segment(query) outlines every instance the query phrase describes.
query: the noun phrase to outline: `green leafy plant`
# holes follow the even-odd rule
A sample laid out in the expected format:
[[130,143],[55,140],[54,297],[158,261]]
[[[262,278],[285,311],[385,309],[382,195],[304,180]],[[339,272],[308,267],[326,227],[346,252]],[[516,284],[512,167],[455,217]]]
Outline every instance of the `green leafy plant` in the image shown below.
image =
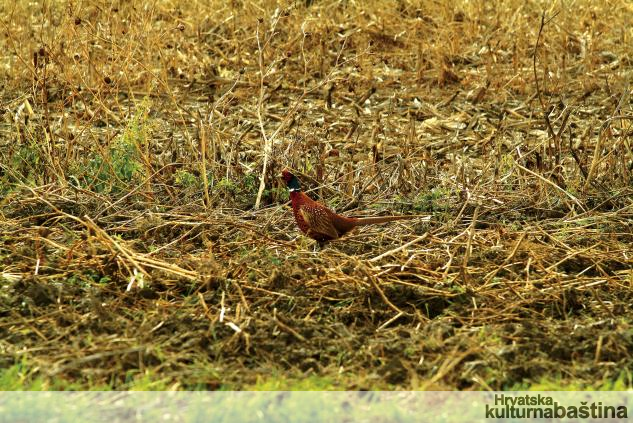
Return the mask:
[[450,193],[448,190],[441,188],[435,188],[430,191],[420,193],[416,198],[414,204],[414,209],[423,212],[448,211],[449,207],[449,203],[446,199],[448,198]]
[[185,188],[199,188],[200,182],[198,178],[193,174],[188,171],[183,169],[179,169],[175,174],[175,183],[179,186]]
[[87,174],[89,185],[93,186],[96,191],[100,193],[119,192],[124,190],[126,186],[133,182],[139,182],[144,175],[143,158],[143,151],[147,149],[152,127],[149,118],[150,103],[146,97],[139,105],[136,112],[129,121],[122,134],[110,147],[106,154],[98,154],[89,161]]

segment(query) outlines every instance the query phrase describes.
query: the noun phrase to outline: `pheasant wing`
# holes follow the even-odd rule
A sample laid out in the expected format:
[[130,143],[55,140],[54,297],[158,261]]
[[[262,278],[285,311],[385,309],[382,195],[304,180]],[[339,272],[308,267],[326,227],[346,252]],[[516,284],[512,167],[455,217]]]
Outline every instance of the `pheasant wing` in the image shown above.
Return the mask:
[[309,227],[309,231],[313,234],[321,235],[330,239],[335,239],[339,238],[339,234],[334,225],[329,215],[325,211],[318,208],[315,208],[303,206],[299,210],[303,218]]

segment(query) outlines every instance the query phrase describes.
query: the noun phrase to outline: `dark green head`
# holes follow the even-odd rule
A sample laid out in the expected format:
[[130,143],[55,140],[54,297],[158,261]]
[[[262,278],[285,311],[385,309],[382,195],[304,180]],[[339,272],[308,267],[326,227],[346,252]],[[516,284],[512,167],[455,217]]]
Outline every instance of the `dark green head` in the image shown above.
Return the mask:
[[286,184],[288,188],[291,192],[296,191],[301,191],[301,189],[299,181],[296,176],[291,173],[291,172],[287,170],[283,170],[282,173],[282,177],[286,183]]

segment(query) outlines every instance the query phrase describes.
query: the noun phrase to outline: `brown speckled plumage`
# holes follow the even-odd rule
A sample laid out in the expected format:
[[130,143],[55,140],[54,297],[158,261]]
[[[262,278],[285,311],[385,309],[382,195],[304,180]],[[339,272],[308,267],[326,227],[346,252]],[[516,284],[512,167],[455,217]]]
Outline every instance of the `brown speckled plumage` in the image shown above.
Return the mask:
[[359,218],[342,216],[335,213],[327,207],[312,199],[302,192],[298,180],[293,174],[284,169],[282,176],[290,191],[290,196],[294,217],[301,231],[311,238],[321,242],[337,239],[358,226],[383,223],[392,221],[410,219],[419,216],[386,216]]

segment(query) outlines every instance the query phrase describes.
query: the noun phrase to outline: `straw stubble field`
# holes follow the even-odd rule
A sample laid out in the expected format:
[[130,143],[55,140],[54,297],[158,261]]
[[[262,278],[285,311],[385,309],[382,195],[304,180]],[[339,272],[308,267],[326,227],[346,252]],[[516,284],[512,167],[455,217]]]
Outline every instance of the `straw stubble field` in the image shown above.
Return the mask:
[[[428,2],[398,1],[214,2],[2,2],[0,165],[0,335],[4,387],[151,389],[321,388],[326,389],[505,389],[532,386],[631,387],[633,255],[631,113],[631,2]],[[297,231],[279,172],[288,166],[299,175],[309,195],[351,215],[432,214],[431,221],[414,220],[364,228],[319,250]]]

